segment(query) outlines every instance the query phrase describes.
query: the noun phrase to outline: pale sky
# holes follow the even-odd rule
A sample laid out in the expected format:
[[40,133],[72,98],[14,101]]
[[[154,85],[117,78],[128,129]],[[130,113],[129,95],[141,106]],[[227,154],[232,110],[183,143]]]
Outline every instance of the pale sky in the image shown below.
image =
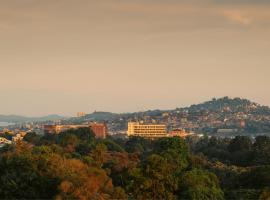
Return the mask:
[[89,113],[95,111],[128,112],[152,109],[169,109],[185,106],[223,96],[247,98],[264,105],[270,105],[270,0],[264,0],[80,0],[0,0],[0,114],[15,114],[31,116],[38,116],[50,114],[75,115],[79,110]]

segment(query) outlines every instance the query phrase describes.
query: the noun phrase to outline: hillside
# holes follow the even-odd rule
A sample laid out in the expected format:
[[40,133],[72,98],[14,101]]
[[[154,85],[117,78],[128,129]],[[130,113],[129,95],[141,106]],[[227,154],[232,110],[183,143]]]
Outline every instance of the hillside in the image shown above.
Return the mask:
[[51,115],[40,117],[29,117],[14,115],[0,115],[0,122],[18,123],[27,122],[32,122],[47,121],[63,119],[65,119],[65,117],[57,115]]
[[247,107],[253,106],[257,106],[258,104],[252,102],[246,99],[236,98],[230,99],[232,98],[226,97],[222,98],[216,99],[215,98],[210,101],[205,102],[200,104],[190,106],[188,109],[192,111],[199,111],[203,110],[216,111],[231,110],[240,110],[244,111]]
[[219,129],[236,129],[241,132],[252,133],[270,133],[270,108],[266,106],[262,106],[247,99],[223,97],[224,98],[215,99],[202,103],[183,108],[178,108],[170,110],[150,110],[142,112],[126,113],[119,114],[106,112],[96,112],[89,114],[82,118],[74,118],[75,122],[90,121],[106,121],[113,132],[121,131],[127,130],[127,123],[130,121],[143,121],[146,123],[162,123],[167,124],[168,127],[173,128],[181,128],[200,133],[215,133]]
[[107,121],[115,119],[119,117],[119,114],[108,112],[94,112],[91,114],[89,114],[82,118],[89,120],[94,120],[98,121],[103,120]]
[[186,111],[187,112],[200,112],[204,111],[211,112],[228,112],[234,113],[241,112],[245,113],[250,114],[270,115],[270,108],[266,106],[262,106],[258,104],[246,99],[236,98],[223,97],[218,99],[214,98],[212,100],[202,103],[183,108],[178,108],[170,110],[150,110],[141,112],[127,113],[122,113],[120,114],[108,112],[96,112],[89,114],[81,118],[86,120],[107,121],[114,120],[119,118],[140,117],[144,116],[155,117],[161,117],[165,113],[173,113]]
[[258,104],[246,99],[236,98],[222,97],[224,98],[215,99],[215,98],[210,101],[195,105],[193,105],[187,108],[186,109],[192,112],[196,111],[206,111],[204,110],[215,112],[221,112],[225,111],[230,112],[246,112],[252,114],[263,114],[270,115],[270,108],[266,106],[262,106]]

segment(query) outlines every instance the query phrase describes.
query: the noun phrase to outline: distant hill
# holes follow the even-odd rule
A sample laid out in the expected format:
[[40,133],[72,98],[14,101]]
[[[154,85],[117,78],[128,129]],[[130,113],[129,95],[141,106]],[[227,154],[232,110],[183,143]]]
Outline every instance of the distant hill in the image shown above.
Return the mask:
[[234,113],[238,112],[242,112],[251,114],[270,115],[270,108],[266,106],[262,106],[258,104],[246,99],[236,98],[223,97],[218,99],[214,98],[212,100],[198,104],[183,108],[178,108],[170,110],[151,110],[139,112],[129,113],[123,113],[117,114],[119,113],[103,112],[94,112],[83,117],[79,118],[74,118],[74,120],[79,120],[102,121],[112,121],[121,118],[125,119],[128,118],[134,118],[143,116],[158,117],[162,116],[163,113],[174,113],[180,110],[181,111],[185,110],[189,112],[198,112],[202,111],[217,112],[221,112],[225,111]]
[[54,120],[65,119],[65,117],[57,115],[51,115],[40,117],[29,117],[14,115],[0,115],[0,122],[4,122],[17,123],[27,122],[31,122],[36,121],[34,122],[43,121],[49,121]]
[[130,121],[143,121],[146,123],[159,123],[166,124],[170,127],[180,127],[189,131],[201,133],[216,133],[218,129],[236,129],[246,133],[270,133],[270,109],[268,106],[264,106],[246,99],[224,97],[219,99],[214,98],[209,101],[187,107],[179,108],[168,110],[151,110],[138,112],[128,113],[95,112],[94,112],[83,117],[68,118],[65,123],[82,123],[88,121],[100,121],[98,122],[106,121],[112,132],[122,131],[127,129],[127,123]]
[[218,99],[214,98],[210,101],[194,105],[192,105],[186,109],[199,111],[201,110],[220,111],[224,109],[224,108],[237,109],[245,108],[253,105],[256,106],[259,104],[253,103],[249,100],[246,99],[236,98],[223,97]]
[[242,112],[250,114],[270,115],[270,108],[266,106],[262,106],[258,104],[246,99],[236,98],[222,97],[224,98],[215,99],[215,98],[210,101],[195,105],[190,105],[192,106],[185,108],[191,112],[205,111],[218,112],[226,111],[229,112]]
[[94,112],[90,114],[88,114],[82,118],[84,118],[85,119],[90,120],[103,121],[101,120],[107,121],[115,119],[119,117],[121,115],[119,114],[108,112]]
[[81,120],[86,121],[111,121],[116,120],[121,118],[124,119],[140,116],[148,115],[149,116],[160,116],[167,111],[159,110],[149,110],[147,111],[138,112],[130,113],[120,113],[103,112],[97,111],[90,114],[87,114],[86,116],[78,118],[74,118],[70,119],[73,121],[77,121],[77,122]]

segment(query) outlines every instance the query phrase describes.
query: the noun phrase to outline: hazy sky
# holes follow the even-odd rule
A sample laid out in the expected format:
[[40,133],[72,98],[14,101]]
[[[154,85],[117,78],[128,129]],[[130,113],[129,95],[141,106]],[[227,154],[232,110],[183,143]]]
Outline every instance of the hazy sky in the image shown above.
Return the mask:
[[91,112],[97,110],[119,112],[138,111],[158,108],[163,109],[185,106],[218,97],[227,96],[248,98],[264,105],[270,105],[270,0],[94,0],[0,0],[0,114],[18,114],[32,116],[37,116],[55,113],[66,115],[75,115],[77,111]]

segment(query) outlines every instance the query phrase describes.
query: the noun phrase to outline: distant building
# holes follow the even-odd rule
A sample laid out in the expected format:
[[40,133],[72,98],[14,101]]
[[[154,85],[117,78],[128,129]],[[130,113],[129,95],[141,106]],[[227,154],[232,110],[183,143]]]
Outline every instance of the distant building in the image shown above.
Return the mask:
[[167,137],[166,125],[162,124],[143,124],[136,122],[129,122],[128,125],[128,129],[127,134],[130,138],[130,136],[135,136],[147,138],[158,138]]
[[219,134],[228,134],[237,133],[238,131],[238,129],[218,129],[217,132]]
[[43,129],[45,134],[60,134],[62,132],[72,129],[86,128],[90,127],[87,125],[44,125]]
[[77,117],[82,117],[86,116],[86,113],[84,112],[78,112],[77,115]]
[[94,133],[96,138],[106,138],[108,131],[107,125],[103,123],[90,123],[90,127],[91,129]]
[[106,124],[96,123],[89,123],[91,124],[79,125],[44,125],[43,128],[45,134],[59,134],[62,132],[72,129],[86,128],[90,128],[94,133],[96,138],[106,138],[107,134],[107,128]]
[[187,133],[185,130],[181,129],[175,129],[169,132],[169,134],[170,137],[180,137],[184,138],[188,136],[195,134],[193,133]]

